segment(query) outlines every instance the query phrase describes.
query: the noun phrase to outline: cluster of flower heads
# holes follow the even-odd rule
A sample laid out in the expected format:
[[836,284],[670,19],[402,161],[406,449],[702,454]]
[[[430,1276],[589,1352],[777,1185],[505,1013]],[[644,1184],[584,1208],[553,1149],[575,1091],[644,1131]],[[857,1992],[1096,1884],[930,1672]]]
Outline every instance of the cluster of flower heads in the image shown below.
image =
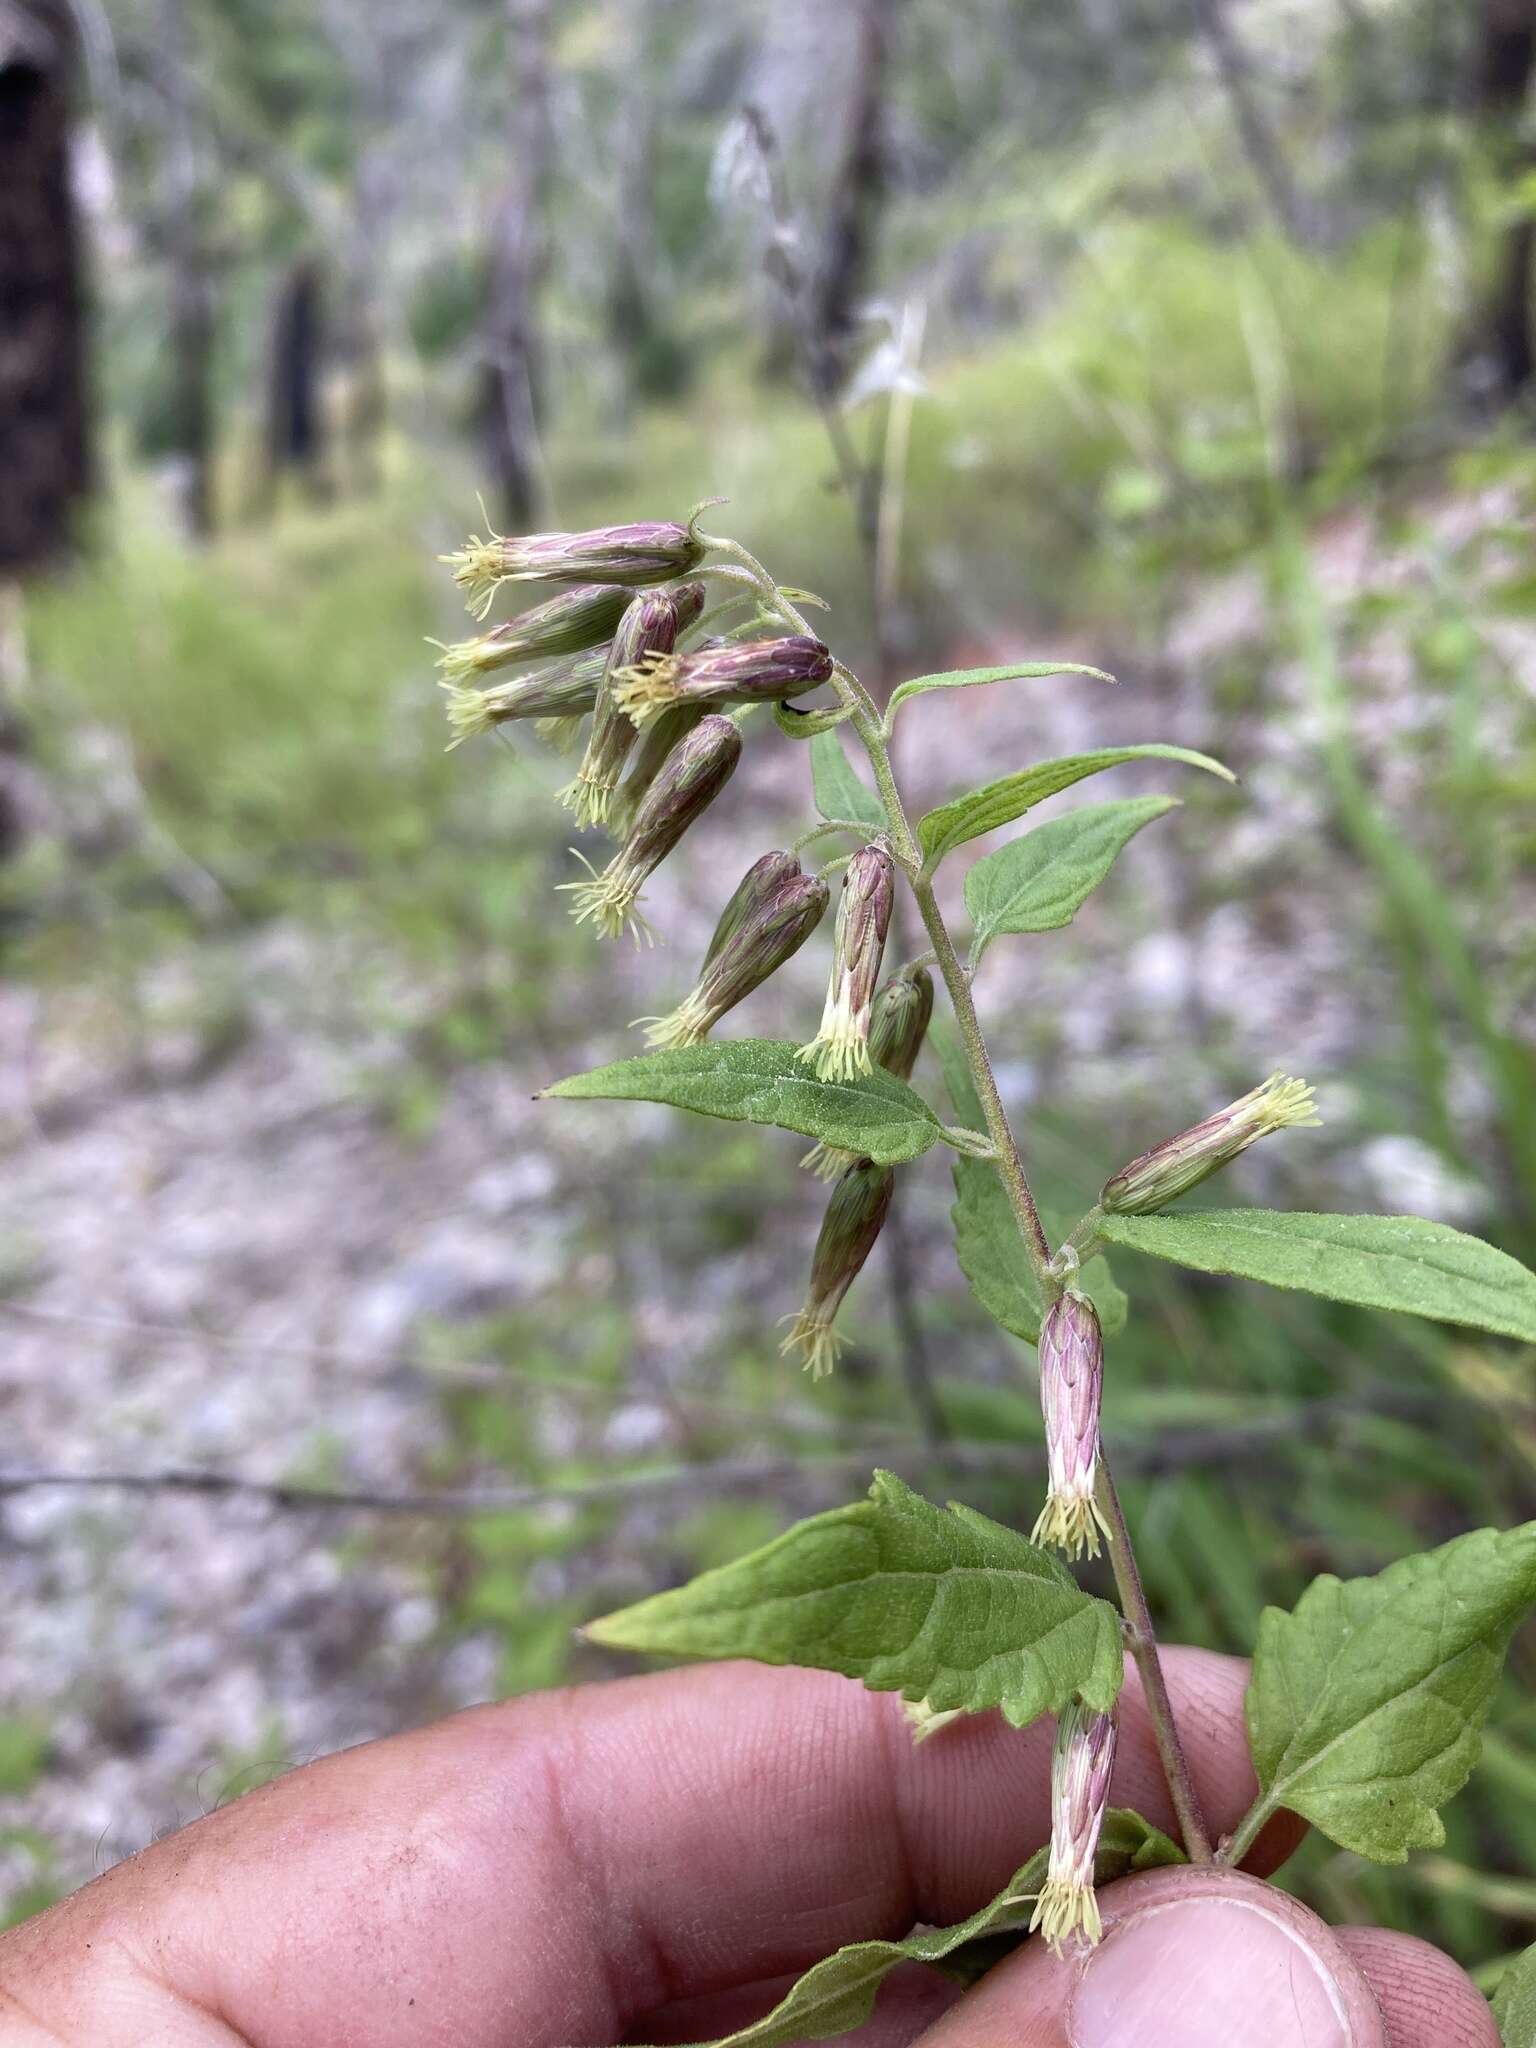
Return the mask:
[[[568,885],[574,918],[603,938],[653,936],[639,908],[643,887],[728,782],[741,756],[743,707],[788,701],[829,681],[834,668],[828,648],[809,635],[775,633],[758,624],[711,637],[701,570],[707,548],[691,524],[648,522],[572,534],[478,538],[445,559],[481,623],[502,584],[536,580],[565,586],[515,617],[441,651],[452,745],[524,719],[559,745],[587,736],[577,773],[558,797],[582,828],[604,828],[618,844],[606,867]],[[860,848],[846,864],[836,922],[832,969],[820,1027],[798,1055],[822,1081],[850,1081],[879,1068],[909,1078],[931,1018],[934,990],[928,970],[913,966],[879,981],[894,899],[895,867],[888,849],[877,841]],[[693,1047],[807,941],[831,905],[828,883],[777,849],[753,862],[722,911],[693,987],[668,1015],[638,1019],[654,1049]],[[818,1239],[807,1298],[783,1347],[817,1377],[831,1370],[839,1344],[834,1317],[879,1234],[890,1203],[894,1173],[852,1154],[818,1144],[803,1163],[835,1186]]]

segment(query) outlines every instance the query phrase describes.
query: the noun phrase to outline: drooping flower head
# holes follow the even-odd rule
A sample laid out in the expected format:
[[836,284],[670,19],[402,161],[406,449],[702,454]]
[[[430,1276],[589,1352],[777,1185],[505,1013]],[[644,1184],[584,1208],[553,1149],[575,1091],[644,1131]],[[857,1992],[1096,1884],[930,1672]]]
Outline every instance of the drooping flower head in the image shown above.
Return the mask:
[[834,942],[833,963],[822,1020],[815,1038],[798,1052],[823,1081],[849,1080],[872,1071],[869,1044],[871,1010],[894,899],[895,863],[884,847],[871,844],[854,854],[845,871]]
[[690,572],[702,559],[706,549],[689,527],[672,522],[639,522],[574,533],[555,533],[513,537],[471,535],[464,549],[439,558],[450,566],[471,610],[483,618],[497,587],[506,580],[591,581],[631,587],[661,582]]
[[814,931],[827,909],[831,894],[822,878],[805,874],[793,856],[776,851],[762,857],[744,877],[719,921],[695,987],[677,1009],[664,1018],[648,1019],[647,1043],[658,1048],[701,1044],[717,1021],[783,965]]
[[795,635],[755,641],[723,640],[685,654],[653,657],[635,664],[615,679],[617,699],[636,724],[643,726],[670,707],[690,701],[709,705],[783,701],[830,679],[833,659],[823,643],[809,636]]
[[1113,1713],[1093,1712],[1076,1699],[1058,1716],[1052,1763],[1052,1825],[1047,1877],[1030,1922],[1032,1933],[1037,1927],[1058,1957],[1068,1942],[1079,1938],[1087,1947],[1097,1944],[1103,1931],[1094,1886],[1096,1851],[1107,1805],[1116,1744],[1116,1722]]
[[600,937],[617,937],[628,929],[638,942],[650,932],[635,908],[644,883],[723,788],[738,764],[742,748],[741,734],[728,718],[708,715],[671,751],[634,815],[623,844],[603,872],[587,882],[559,885],[574,892],[573,915],[578,923],[591,921]]
[[680,704],[650,723],[644,730],[627,775],[610,800],[608,826],[615,835],[626,831],[664,763],[681,740],[707,713],[708,706],[701,704]]
[[636,596],[624,612],[609,650],[586,749],[575,780],[559,793],[558,801],[574,811],[578,825],[585,826],[607,822],[613,793],[631,751],[639,736],[635,724],[619,706],[614,689],[615,677],[649,656],[670,654],[679,635],[695,622],[704,607],[704,585],[696,581]]
[[1053,1303],[1042,1319],[1038,1348],[1041,1399],[1045,1425],[1048,1471],[1048,1497],[1032,1533],[1035,1541],[1054,1545],[1073,1558],[1099,1554],[1099,1529],[1108,1531],[1096,1501],[1103,1366],[1102,1336],[1097,1314],[1088,1298],[1070,1289]]
[[482,690],[462,683],[445,681],[440,685],[447,693],[446,711],[452,734],[450,749],[468,738],[508,722],[525,719],[578,722],[595,705],[605,662],[601,654],[587,654],[532,670]]
[[815,1246],[807,1297],[780,1349],[786,1354],[800,1353],[804,1369],[819,1379],[833,1370],[841,1339],[833,1323],[843,1300],[873,1248],[888,1212],[894,1184],[894,1169],[862,1159],[845,1173],[832,1193]]
[[[935,990],[931,974],[925,967],[906,968],[889,978],[876,995],[870,1012],[869,1051],[873,1064],[909,1081],[931,1020]],[[799,1162],[823,1180],[834,1180],[854,1162],[857,1156],[819,1142]]]
[[1103,1208],[1114,1213],[1138,1215],[1152,1214],[1195,1187],[1262,1137],[1291,1126],[1316,1126],[1319,1122],[1311,1088],[1303,1081],[1276,1074],[1229,1106],[1135,1159],[1106,1182],[1099,1197]]
[[437,663],[449,684],[462,683],[520,662],[579,653],[610,641],[631,599],[625,590],[601,585],[584,585],[564,592],[477,637],[445,647]]

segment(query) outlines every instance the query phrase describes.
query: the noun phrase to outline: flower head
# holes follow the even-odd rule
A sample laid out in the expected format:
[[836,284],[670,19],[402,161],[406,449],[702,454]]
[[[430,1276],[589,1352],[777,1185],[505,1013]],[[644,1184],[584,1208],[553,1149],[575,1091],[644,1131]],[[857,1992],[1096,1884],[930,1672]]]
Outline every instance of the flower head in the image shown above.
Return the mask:
[[894,862],[883,846],[867,845],[852,857],[845,871],[834,942],[833,965],[822,1020],[815,1038],[799,1050],[799,1055],[824,1081],[849,1080],[872,1071],[869,1041],[872,1003],[894,899]]
[[[905,1081],[910,1079],[931,1019],[934,997],[933,977],[925,967],[907,968],[888,979],[873,1000],[869,1033],[869,1050],[871,1061]],[[854,1163],[857,1156],[819,1141],[799,1163],[825,1181],[833,1180]]]
[[631,587],[657,583],[687,573],[701,561],[706,549],[689,527],[672,522],[640,522],[577,533],[554,533],[515,537],[471,535],[464,548],[439,558],[449,566],[472,611],[483,617],[500,582],[517,580],[593,581]]
[[792,856],[776,852],[762,857],[748,872],[723,913],[694,989],[668,1017],[648,1020],[647,1043],[658,1048],[700,1044],[719,1019],[765,981],[796,952],[818,925],[829,903],[829,890],[821,877],[806,875]]
[[623,589],[591,584],[568,590],[473,639],[444,647],[438,663],[449,683],[461,682],[524,661],[577,653],[606,643],[613,635],[631,599]]
[[1099,1554],[1099,1528],[1107,1529],[1095,1498],[1099,1456],[1099,1420],[1103,1373],[1103,1349],[1099,1321],[1091,1301],[1070,1289],[1051,1305],[1042,1320],[1038,1346],[1041,1400],[1045,1424],[1049,1489],[1046,1503],[1032,1531],[1035,1542],[1052,1544],[1074,1557]]
[[514,720],[558,721],[564,725],[579,724],[581,717],[595,705],[603,670],[602,656],[585,655],[537,669],[482,690],[460,682],[445,681],[440,685],[447,693],[446,711],[452,734],[450,749],[473,736]]
[[1074,1937],[1092,1947],[1103,1932],[1094,1887],[1096,1852],[1107,1804],[1116,1744],[1116,1724],[1114,1714],[1093,1712],[1076,1699],[1058,1716],[1052,1763],[1052,1825],[1047,1877],[1029,1924],[1032,1932],[1038,1927],[1057,1956]]
[[816,1243],[806,1299],[780,1349],[786,1354],[800,1353],[804,1369],[819,1379],[832,1371],[842,1339],[833,1327],[840,1305],[871,1251],[888,1212],[894,1184],[894,1169],[863,1159],[845,1173],[833,1191]]
[[1304,1082],[1277,1073],[1234,1103],[1186,1131],[1141,1155],[1106,1182],[1099,1197],[1103,1208],[1114,1213],[1140,1215],[1155,1213],[1220,1169],[1258,1139],[1290,1126],[1314,1126],[1319,1123],[1311,1088]]
[[626,830],[665,762],[682,739],[707,713],[708,707],[700,702],[677,705],[650,723],[644,730],[627,775],[610,800],[608,826],[616,834]]
[[575,780],[559,793],[558,800],[574,811],[578,825],[602,824],[608,820],[612,795],[639,734],[633,722],[619,706],[613,686],[615,676],[652,655],[670,654],[680,633],[697,620],[704,603],[704,586],[697,581],[635,596],[624,612],[608,653],[603,684],[597,696],[592,731]]
[[691,701],[713,704],[782,701],[826,681],[832,673],[832,657],[822,642],[808,636],[798,635],[755,641],[724,640],[686,654],[654,657],[636,663],[614,679],[618,700],[637,725],[644,725],[669,707]]
[[705,718],[671,751],[634,815],[623,844],[601,875],[594,874],[589,882],[559,885],[574,892],[573,915],[578,923],[592,921],[599,936],[616,937],[628,929],[638,942],[649,930],[636,908],[642,886],[730,779],[740,757],[743,742],[737,729],[728,718],[713,716]]

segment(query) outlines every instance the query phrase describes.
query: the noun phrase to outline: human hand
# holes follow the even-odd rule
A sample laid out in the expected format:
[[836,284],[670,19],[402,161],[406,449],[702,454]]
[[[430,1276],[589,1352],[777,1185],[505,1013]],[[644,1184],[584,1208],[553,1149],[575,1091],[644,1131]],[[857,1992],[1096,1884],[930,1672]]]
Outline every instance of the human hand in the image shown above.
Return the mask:
[[[545,2048],[711,2039],[762,2013],[802,1969],[844,1942],[959,1920],[996,1893],[1048,1832],[1048,1724],[1014,1732],[992,1714],[961,1722],[915,1750],[894,1699],[823,1674],[727,1664],[522,1699],[341,1754],[296,1771],[159,1843],[0,1941],[0,2045],[13,2048]],[[914,1965],[891,1978],[862,2048],[1499,2048],[1487,2004],[1455,1964],[1417,1939],[1374,1929],[1338,1930],[1251,1876],[1182,1869],[1148,1872],[1103,1890],[1104,1945],[1061,1962],[1030,1940],[968,1995]],[[1242,1727],[1244,1663],[1177,1649],[1165,1659],[1198,1790],[1213,1828],[1230,1829],[1255,1793]],[[1172,1820],[1133,1675],[1125,1689],[1113,1798],[1167,1828]],[[1300,1831],[1283,1816],[1257,1843],[1252,1867],[1273,1868]]]

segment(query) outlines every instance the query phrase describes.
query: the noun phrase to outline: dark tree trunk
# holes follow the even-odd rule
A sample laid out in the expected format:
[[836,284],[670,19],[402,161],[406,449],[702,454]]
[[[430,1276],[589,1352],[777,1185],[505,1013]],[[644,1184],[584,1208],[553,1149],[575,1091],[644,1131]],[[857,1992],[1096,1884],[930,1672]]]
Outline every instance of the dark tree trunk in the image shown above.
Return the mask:
[[658,0],[642,0],[628,15],[630,31],[622,47],[614,164],[614,224],[605,308],[610,344],[625,381],[625,398],[653,384],[652,352],[656,334],[654,189],[657,134],[657,82],[646,62],[646,47],[658,30]]
[[[1524,126],[1536,60],[1536,0],[1483,0],[1473,61],[1471,95],[1473,109],[1486,128],[1496,167],[1510,180],[1536,167],[1536,150]],[[1478,361],[1486,391],[1497,403],[1508,403],[1526,394],[1536,370],[1536,340],[1533,336],[1532,270],[1536,247],[1536,221],[1520,209],[1504,232],[1489,295],[1480,313],[1469,351]]]
[[550,0],[507,0],[509,170],[495,228],[480,409],[485,457],[507,529],[516,533],[533,526],[542,496],[538,439],[542,369],[537,302],[547,262],[547,239],[544,218],[553,142],[549,89]]
[[269,510],[283,472],[297,474],[313,495],[323,495],[325,440],[320,381],[324,334],[322,283],[317,260],[305,256],[291,266],[279,285],[271,326],[268,361],[262,506]]
[[[168,277],[169,360],[173,384],[170,406],[170,447],[181,466],[180,491],[182,519],[186,532],[195,539],[208,540],[214,529],[213,477],[214,427],[211,380],[214,331],[214,289],[208,245],[208,200],[204,182],[203,147],[184,97],[169,106],[165,147],[165,204],[163,248]],[[160,12],[160,45],[178,74],[190,74],[193,67],[187,19],[182,0],[164,0]]]
[[860,296],[866,288],[886,189],[885,96],[896,0],[857,0],[852,70],[844,120],[843,147],[827,199],[825,237],[811,292],[810,316],[814,374],[824,394],[835,390],[843,379]]
[[72,541],[74,516],[90,482],[90,471],[80,254],[69,167],[69,105],[73,52],[68,0],[10,0],[0,12],[0,481],[0,580],[64,555]]

